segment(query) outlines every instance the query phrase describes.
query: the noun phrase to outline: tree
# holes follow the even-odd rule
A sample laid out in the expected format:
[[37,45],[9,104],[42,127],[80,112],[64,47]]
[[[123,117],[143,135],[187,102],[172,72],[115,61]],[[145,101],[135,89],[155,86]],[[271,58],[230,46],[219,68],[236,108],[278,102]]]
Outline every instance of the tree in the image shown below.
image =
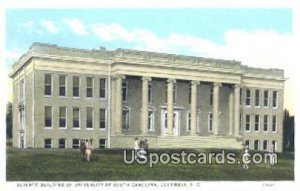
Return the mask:
[[290,116],[289,112],[290,111],[286,110],[284,112],[283,130],[283,148],[285,151],[289,151],[294,152],[294,116]]
[[13,129],[12,125],[13,127],[12,121],[13,123],[12,107],[12,103],[10,102],[9,101],[6,105],[6,137],[8,138],[12,138],[12,127]]

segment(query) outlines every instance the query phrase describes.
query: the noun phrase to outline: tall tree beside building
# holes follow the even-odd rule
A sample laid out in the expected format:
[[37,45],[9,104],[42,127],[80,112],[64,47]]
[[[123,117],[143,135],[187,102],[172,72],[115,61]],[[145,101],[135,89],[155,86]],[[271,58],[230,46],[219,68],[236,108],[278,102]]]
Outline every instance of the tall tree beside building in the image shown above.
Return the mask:
[[284,112],[283,130],[283,149],[286,151],[290,151],[294,152],[294,116],[290,116],[289,112],[290,111],[286,110]]
[[10,102],[9,101],[6,105],[6,137],[8,138],[12,138],[12,121],[13,117],[12,112],[12,103]]

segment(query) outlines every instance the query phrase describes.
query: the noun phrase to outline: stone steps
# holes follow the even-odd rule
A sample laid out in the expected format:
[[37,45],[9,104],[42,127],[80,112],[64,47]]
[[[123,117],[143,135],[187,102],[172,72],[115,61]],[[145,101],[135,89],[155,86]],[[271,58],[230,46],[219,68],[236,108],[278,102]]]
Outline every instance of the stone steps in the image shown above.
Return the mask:
[[212,148],[241,149],[242,147],[242,143],[241,141],[237,141],[236,138],[231,137],[219,136],[166,136],[164,137],[158,137],[157,140],[157,148]]

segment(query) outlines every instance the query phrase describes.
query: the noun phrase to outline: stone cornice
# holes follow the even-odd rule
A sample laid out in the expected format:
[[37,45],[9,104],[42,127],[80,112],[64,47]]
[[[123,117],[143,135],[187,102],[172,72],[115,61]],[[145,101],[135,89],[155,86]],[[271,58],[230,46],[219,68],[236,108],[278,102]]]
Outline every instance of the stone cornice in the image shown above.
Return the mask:
[[15,63],[9,77],[13,77],[17,71],[21,69],[30,59],[35,58],[59,60],[77,62],[86,62],[98,64],[98,63],[105,64],[112,64],[112,67],[121,64],[129,64],[139,66],[147,66],[159,68],[163,67],[176,70],[186,69],[187,70],[216,72],[231,75],[239,75],[246,78],[252,78],[272,80],[281,81],[285,81],[283,70],[277,69],[271,69],[255,68],[241,65],[241,62],[232,60],[225,60],[208,58],[170,54],[135,50],[121,49],[117,49],[113,51],[108,51],[102,48],[98,50],[89,50],[61,47],[54,45],[38,43],[34,43],[30,48],[28,52],[22,56],[16,64]]

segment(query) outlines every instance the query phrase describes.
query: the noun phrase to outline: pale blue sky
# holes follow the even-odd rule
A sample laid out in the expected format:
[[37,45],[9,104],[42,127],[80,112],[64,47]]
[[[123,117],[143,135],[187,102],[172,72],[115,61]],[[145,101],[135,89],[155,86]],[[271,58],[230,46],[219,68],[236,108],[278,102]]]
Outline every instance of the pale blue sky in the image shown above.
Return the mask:
[[[237,29],[252,32],[259,29],[263,30],[274,31],[280,34],[292,33],[292,13],[291,9],[87,9],[83,10],[73,9],[6,9],[6,30],[7,34],[6,43],[6,47],[8,51],[17,52],[24,52],[34,42],[41,42],[57,44],[63,46],[92,49],[103,45],[109,49],[122,48],[135,48],[134,42],[127,42],[121,39],[117,40],[105,40],[100,38],[93,33],[86,35],[79,36],[71,32],[63,20],[67,18],[80,20],[85,25],[87,32],[90,26],[99,23],[109,24],[114,23],[120,25],[128,30],[143,29],[150,31],[158,37],[164,38],[173,33],[198,37],[205,39],[220,45],[224,44],[224,34],[228,31]],[[53,22],[60,32],[52,33],[46,30],[41,24],[42,20]],[[184,48],[180,54],[192,54],[194,53]],[[31,22],[32,24],[31,29],[27,24]]]
[[293,111],[294,103],[294,89],[296,82],[295,78],[294,61],[298,56],[294,51],[293,26],[293,13],[291,9],[209,9],[200,9],[6,9],[6,68],[9,69],[13,62],[26,52],[33,42],[38,42],[54,44],[61,46],[76,48],[93,49],[103,46],[110,50],[118,48],[123,48],[162,52],[223,59],[238,60],[243,64],[255,67],[274,68],[281,68],[285,70],[285,77],[289,78],[286,84],[285,103],[286,107]]

